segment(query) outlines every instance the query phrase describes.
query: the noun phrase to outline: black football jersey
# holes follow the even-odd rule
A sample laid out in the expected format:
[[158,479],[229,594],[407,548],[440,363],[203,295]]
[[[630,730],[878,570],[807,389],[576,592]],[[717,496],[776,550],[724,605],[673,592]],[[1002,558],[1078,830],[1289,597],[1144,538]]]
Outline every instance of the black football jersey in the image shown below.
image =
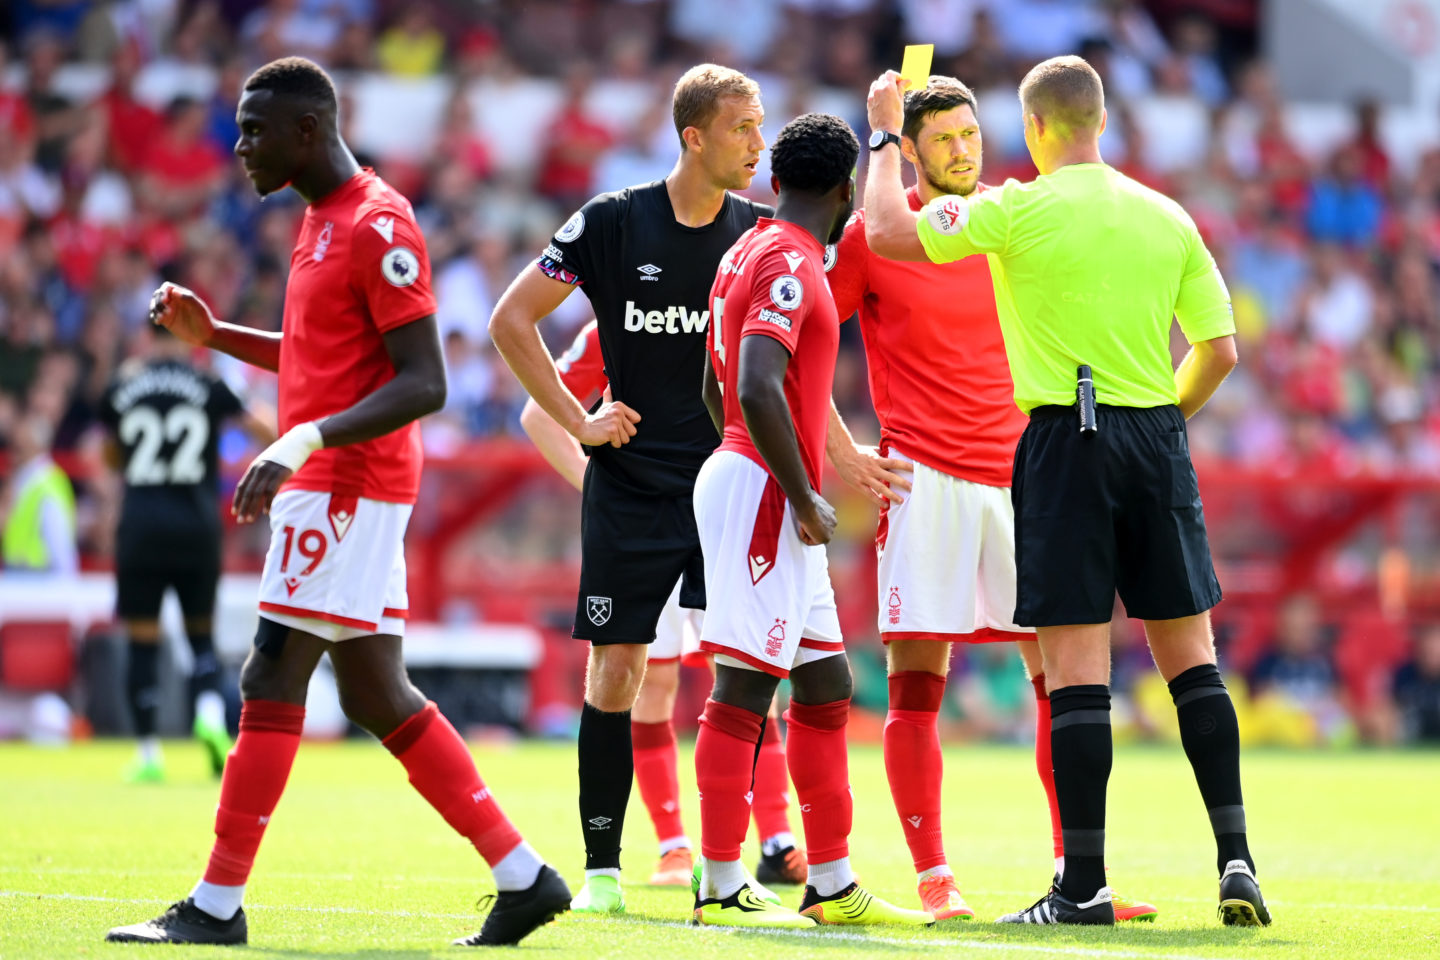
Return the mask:
[[536,263],[550,277],[582,287],[596,314],[601,353],[613,397],[640,413],[636,436],[619,449],[607,445],[585,448],[598,465],[639,492],[668,495],[690,492],[701,465],[720,441],[702,399],[702,379],[709,319],[708,297],[720,261],[733,243],[761,217],[773,215],[771,208],[728,193],[718,216],[708,225],[691,228],[677,222],[663,180],[596,196],[559,229]]
[[172,525],[191,519],[219,524],[217,498],[219,489],[218,444],[222,422],[241,413],[244,407],[236,395],[220,378],[176,360],[155,360],[126,371],[106,390],[100,405],[100,419],[114,435],[122,451],[125,492],[121,523]]

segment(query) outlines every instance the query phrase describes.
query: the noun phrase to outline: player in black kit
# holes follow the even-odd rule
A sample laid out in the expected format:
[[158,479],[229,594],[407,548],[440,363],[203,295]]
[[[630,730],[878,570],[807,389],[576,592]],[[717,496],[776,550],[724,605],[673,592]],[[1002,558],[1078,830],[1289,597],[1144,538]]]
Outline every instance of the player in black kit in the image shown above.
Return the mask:
[[[719,439],[701,395],[708,322],[708,294],[721,258],[739,236],[772,210],[728,192],[748,187],[765,142],[760,131],[764,116],[757,85],[742,73],[707,63],[688,70],[674,88],[673,114],[683,151],[666,179],[595,197],[564,223],[533,267],[522,272],[502,297],[489,324],[494,343],[535,402],[579,441],[590,455],[582,498],[582,572],[573,636],[591,643],[579,737],[579,804],[586,849],[586,885],[571,904],[580,912],[617,913],[625,911],[619,876],[621,834],[633,776],[630,712],[645,673],[646,653],[667,598],[682,576],[682,606],[704,608],[703,567],[692,502],[695,477]],[[611,392],[588,413],[564,387],[536,326],[578,286],[590,297]]]
[[108,458],[123,473],[124,493],[116,539],[117,614],[125,626],[129,643],[127,693],[140,752],[126,775],[136,781],[162,781],[164,774],[156,730],[158,703],[159,614],[166,589],[176,590],[194,660],[190,689],[195,703],[194,733],[207,749],[214,774],[219,775],[230,747],[211,632],[220,567],[221,539],[218,463],[218,444],[222,422],[243,416],[245,428],[262,448],[275,438],[272,428],[246,412],[237,395],[220,379],[189,362],[190,347],[158,325],[152,329],[148,356],[125,363],[101,400],[100,418],[110,432]]

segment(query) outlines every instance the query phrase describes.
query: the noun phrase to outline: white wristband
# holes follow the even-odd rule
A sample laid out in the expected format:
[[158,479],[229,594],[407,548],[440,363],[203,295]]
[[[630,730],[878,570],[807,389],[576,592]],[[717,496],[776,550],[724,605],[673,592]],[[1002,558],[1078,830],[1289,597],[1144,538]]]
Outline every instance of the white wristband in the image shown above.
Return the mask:
[[256,459],[273,462],[289,469],[292,473],[298,471],[312,453],[323,446],[323,438],[316,423],[312,421],[300,424],[292,428],[265,449]]

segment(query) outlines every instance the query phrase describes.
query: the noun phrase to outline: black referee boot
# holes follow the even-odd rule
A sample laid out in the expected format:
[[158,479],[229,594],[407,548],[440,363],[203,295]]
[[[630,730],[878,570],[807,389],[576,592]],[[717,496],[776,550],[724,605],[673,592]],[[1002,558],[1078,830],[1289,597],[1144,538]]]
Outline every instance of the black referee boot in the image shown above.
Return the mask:
[[1238,859],[1228,862],[1220,881],[1219,891],[1220,903],[1218,911],[1223,924],[1241,926],[1268,926],[1271,922],[1271,916],[1261,894],[1258,883],[1246,862]]
[[1053,925],[1058,924],[1087,925],[1114,925],[1115,917],[1110,888],[1105,885],[1090,900],[1082,904],[1068,899],[1061,894],[1057,885],[1033,905],[1021,911],[1000,917],[996,923]]
[[564,879],[550,865],[543,865],[532,886],[522,891],[502,891],[493,896],[494,904],[480,931],[470,937],[453,941],[454,945],[469,946],[515,945],[532,932],[569,909],[571,893]]
[[187,943],[221,945],[245,945],[248,940],[247,920],[242,908],[230,920],[220,920],[196,906],[192,897],[171,905],[161,916],[149,921],[111,929],[106,936],[106,942],[135,943]]

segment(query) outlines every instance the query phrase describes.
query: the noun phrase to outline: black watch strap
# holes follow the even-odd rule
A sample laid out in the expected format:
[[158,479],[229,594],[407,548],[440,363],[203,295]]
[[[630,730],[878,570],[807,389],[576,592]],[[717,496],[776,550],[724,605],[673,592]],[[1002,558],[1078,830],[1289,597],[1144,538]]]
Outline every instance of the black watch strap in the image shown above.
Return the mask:
[[887,131],[873,131],[869,141],[869,146],[871,151],[876,151],[882,149],[888,144],[893,143],[897,145],[901,145],[901,139],[897,134]]

